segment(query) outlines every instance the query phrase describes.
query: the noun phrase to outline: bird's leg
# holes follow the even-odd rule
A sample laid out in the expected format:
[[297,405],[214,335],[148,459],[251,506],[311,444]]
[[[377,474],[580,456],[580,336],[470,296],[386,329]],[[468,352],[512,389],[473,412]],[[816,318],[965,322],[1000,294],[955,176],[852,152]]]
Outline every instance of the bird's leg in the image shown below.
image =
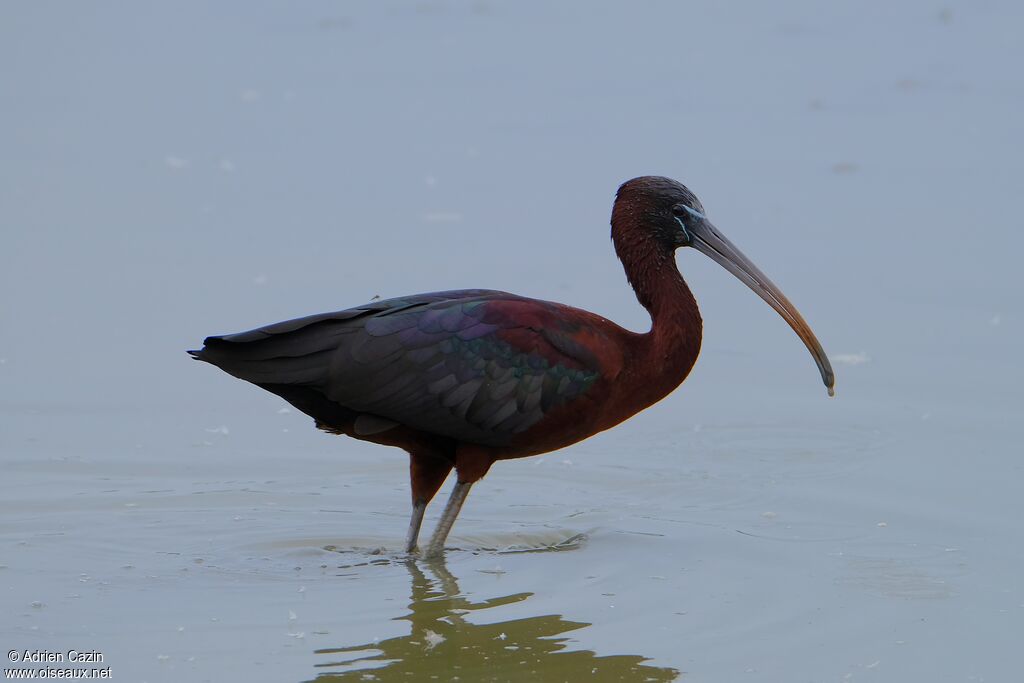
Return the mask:
[[413,508],[406,543],[405,551],[410,554],[416,552],[418,537],[426,507],[449,474],[453,466],[452,460],[426,450],[410,451],[410,476]]
[[413,509],[406,541],[405,552],[410,554],[415,552],[417,548],[418,537],[427,503],[422,500],[413,502]]
[[435,558],[443,553],[445,541],[461,509],[473,482],[457,481],[432,537],[423,555],[424,558]]
[[444,511],[424,554],[424,558],[435,558],[443,554],[445,541],[458,515],[473,484],[485,476],[495,459],[492,453],[484,447],[461,444],[455,450],[454,464],[457,471],[456,482]]

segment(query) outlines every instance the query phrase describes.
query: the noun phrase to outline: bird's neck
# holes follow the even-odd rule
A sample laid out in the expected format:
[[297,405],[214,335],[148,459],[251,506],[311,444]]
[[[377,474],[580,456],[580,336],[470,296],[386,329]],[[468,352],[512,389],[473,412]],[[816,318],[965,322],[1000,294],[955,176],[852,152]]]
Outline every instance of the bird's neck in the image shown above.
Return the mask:
[[623,260],[628,280],[635,290],[637,298],[651,316],[652,326],[648,334],[638,335],[635,346],[637,398],[647,405],[663,398],[683,381],[693,366],[699,353],[702,335],[702,320],[694,297],[677,268],[673,252],[659,249],[657,245],[650,245],[648,252]]

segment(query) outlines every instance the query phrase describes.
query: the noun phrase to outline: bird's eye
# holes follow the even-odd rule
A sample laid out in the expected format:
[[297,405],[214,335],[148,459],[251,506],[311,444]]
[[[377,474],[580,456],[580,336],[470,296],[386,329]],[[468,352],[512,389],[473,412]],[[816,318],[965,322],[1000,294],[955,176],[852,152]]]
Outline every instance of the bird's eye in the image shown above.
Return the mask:
[[680,229],[676,237],[678,245],[682,246],[692,244],[693,238],[691,231],[695,225],[704,219],[704,215],[699,211],[685,204],[680,203],[672,207],[673,216]]
[[672,210],[674,215],[678,218],[686,222],[689,222],[693,220],[703,220],[705,217],[703,213],[684,204],[676,204]]

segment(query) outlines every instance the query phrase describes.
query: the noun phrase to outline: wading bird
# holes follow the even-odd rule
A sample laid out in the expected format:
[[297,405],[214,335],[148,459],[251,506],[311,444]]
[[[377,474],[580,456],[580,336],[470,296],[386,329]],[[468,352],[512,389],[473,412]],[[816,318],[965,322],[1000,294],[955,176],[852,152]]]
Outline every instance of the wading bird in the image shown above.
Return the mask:
[[666,396],[684,381],[699,354],[703,324],[694,298],[676,266],[675,251],[690,246],[712,258],[747,285],[781,315],[810,350],[831,396],[835,379],[828,358],[806,322],[777,287],[714,227],[696,196],[679,182],[663,177],[639,177],[624,183],[618,190],[611,217],[611,238],[628,280],[652,320],[651,331],[639,335],[596,314],[564,305],[491,290],[456,290],[375,301],[359,307],[282,322],[246,332],[205,338],[204,349],[188,353],[281,397],[313,418],[320,429],[402,449],[409,453],[413,510],[406,543],[406,552],[414,553],[425,508],[454,467],[458,480],[424,556],[438,555],[473,483],[483,477],[495,461],[539,454],[566,447],[614,426]]

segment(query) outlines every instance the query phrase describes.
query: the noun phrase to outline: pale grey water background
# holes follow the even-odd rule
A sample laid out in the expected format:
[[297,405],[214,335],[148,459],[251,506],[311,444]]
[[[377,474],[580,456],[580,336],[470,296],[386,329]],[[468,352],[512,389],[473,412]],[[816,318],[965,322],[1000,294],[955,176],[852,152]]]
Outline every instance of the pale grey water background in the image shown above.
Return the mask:
[[[333,673],[374,680],[580,680],[807,681],[1017,681],[1024,631],[1024,548],[1020,424],[1022,365],[1021,208],[1024,9],[1012,2],[792,3],[302,3],[6,3],[0,11],[0,462],[0,645],[7,649],[99,650],[120,681],[302,681]],[[803,346],[771,310],[725,272],[692,250],[678,257],[705,316],[705,351],[683,389],[617,429],[549,456],[498,464],[470,496],[444,567],[405,565],[398,555],[409,511],[404,454],[323,434],[276,398],[186,357],[203,337],[391,295],[460,287],[498,288],[583,306],[637,330],[647,325],[612,254],[607,225],[613,192],[625,178],[652,173],[673,176],[695,189],[716,223],[794,299],[836,361],[838,398],[829,401]],[[504,553],[499,549],[559,545],[564,552]]]

